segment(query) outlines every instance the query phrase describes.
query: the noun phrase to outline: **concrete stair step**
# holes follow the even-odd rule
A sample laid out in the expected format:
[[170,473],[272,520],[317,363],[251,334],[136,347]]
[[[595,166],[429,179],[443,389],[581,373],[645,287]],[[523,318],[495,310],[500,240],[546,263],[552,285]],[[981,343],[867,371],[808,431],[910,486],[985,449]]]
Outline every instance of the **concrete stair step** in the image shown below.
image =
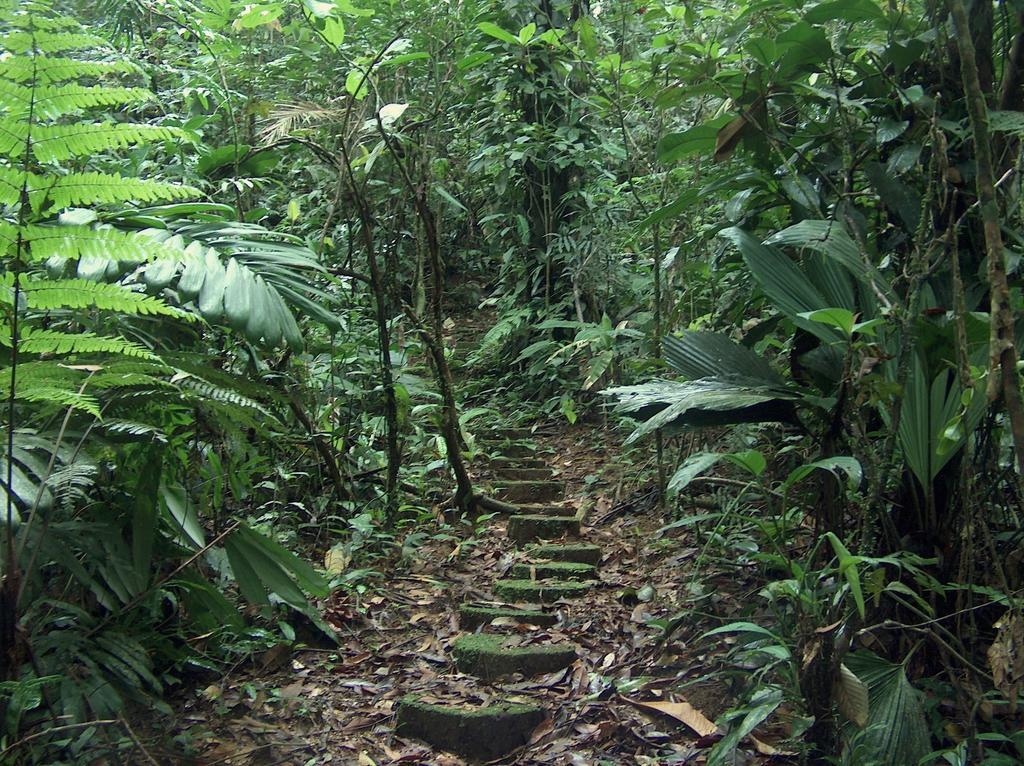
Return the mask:
[[526,553],[532,559],[541,559],[553,561],[586,563],[596,566],[600,563],[603,551],[600,546],[596,545],[579,543],[570,543],[566,544],[548,544],[527,546]]
[[553,516],[567,517],[571,516],[576,517],[578,514],[577,509],[563,504],[537,503],[520,503],[515,505],[519,509],[520,515],[530,515]]
[[518,623],[543,627],[550,627],[558,621],[558,616],[553,613],[536,610],[519,609],[507,607],[495,607],[473,604],[462,604],[459,609],[459,625],[464,630],[474,630],[482,625],[489,625],[493,619],[506,618],[514,620]]
[[564,482],[527,480],[503,480],[494,482],[494,491],[496,499],[509,503],[543,503],[558,500],[564,497],[566,490]]
[[437,704],[425,702],[417,695],[408,695],[400,701],[397,709],[395,732],[398,736],[422,740],[437,749],[447,751],[473,761],[489,761],[501,758],[529,742],[531,734],[547,716],[543,708],[537,705],[507,702],[491,702],[485,706],[477,703],[463,704]]
[[534,468],[510,467],[506,468],[501,468],[495,471],[499,481],[536,481],[551,480],[554,475],[552,470],[546,467]]
[[577,659],[577,646],[567,642],[531,645],[517,645],[517,637],[482,633],[462,636],[453,643],[452,652],[457,670],[488,681],[518,673],[528,677],[557,671],[566,668]]
[[546,468],[549,462],[543,458],[537,457],[509,458],[511,457],[494,457],[488,463],[488,468],[495,473],[507,468],[513,469],[522,468]]
[[510,576],[514,579],[518,579],[535,581],[540,580],[594,580],[597,576],[596,567],[589,563],[562,562],[522,563],[515,564],[510,571]]
[[580,520],[575,517],[536,515],[518,515],[509,517],[507,532],[509,538],[521,545],[541,539],[555,539],[567,535],[578,536],[580,532]]
[[507,443],[495,444],[483,442],[483,445],[488,452],[497,453],[506,457],[515,458],[532,458],[547,451],[533,445],[517,443]]
[[590,590],[592,583],[587,581],[563,580],[550,580],[509,579],[496,581],[493,587],[495,595],[505,601],[512,603],[524,603],[543,604],[550,603],[563,599],[569,599],[581,597]]

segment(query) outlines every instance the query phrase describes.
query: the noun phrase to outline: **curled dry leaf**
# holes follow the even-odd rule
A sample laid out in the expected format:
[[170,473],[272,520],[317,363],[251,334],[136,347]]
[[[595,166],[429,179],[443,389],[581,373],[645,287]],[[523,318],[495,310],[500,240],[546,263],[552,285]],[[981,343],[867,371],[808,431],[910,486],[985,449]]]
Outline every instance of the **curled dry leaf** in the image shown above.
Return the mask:
[[834,687],[833,693],[838,709],[845,717],[859,728],[864,728],[867,723],[869,710],[868,691],[866,684],[857,677],[845,664],[840,664],[839,671]]
[[702,737],[709,737],[718,733],[718,727],[701,712],[686,702],[666,702],[658,701],[646,702],[627,700],[632,704],[640,708],[653,710],[671,717],[685,724],[696,733]]

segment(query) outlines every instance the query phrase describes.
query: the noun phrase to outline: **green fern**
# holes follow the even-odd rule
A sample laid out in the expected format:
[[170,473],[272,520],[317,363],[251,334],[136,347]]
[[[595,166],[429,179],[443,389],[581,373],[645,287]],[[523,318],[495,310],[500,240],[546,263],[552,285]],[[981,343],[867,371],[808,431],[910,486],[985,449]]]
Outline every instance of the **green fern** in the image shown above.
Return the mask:
[[34,263],[40,263],[55,259],[62,261],[86,258],[108,258],[113,260],[140,263],[155,260],[177,260],[181,255],[181,249],[173,242],[161,242],[144,231],[136,233],[109,228],[104,229],[85,226],[54,226],[28,225],[21,227],[0,221],[0,252],[16,247],[19,241],[27,248],[27,253],[23,253],[23,260]]
[[114,107],[121,108],[143,104],[153,99],[153,94],[144,88],[70,85],[60,86],[42,86],[34,89],[11,82],[0,82],[0,109],[6,110],[9,115],[26,116],[31,106],[38,119],[53,120],[89,109]]
[[101,62],[83,61],[71,58],[59,58],[37,57],[35,62],[19,56],[0,61],[0,79],[18,83],[35,83],[41,86],[53,85],[84,78],[101,78],[121,74],[142,74],[142,69],[130,61],[115,61]]
[[[153,360],[158,358],[151,351],[136,343],[117,337],[102,337],[90,332],[65,333],[56,330],[28,328],[22,335],[19,350],[24,353],[33,354],[80,355],[101,354],[114,354]],[[10,339],[9,328],[5,328],[9,331],[6,336],[0,334],[0,343],[6,344]]]
[[88,156],[101,151],[108,151],[156,141],[187,138],[187,134],[178,128],[152,125],[111,123],[76,124],[72,125],[30,126],[22,121],[0,121],[0,154],[15,159],[23,158],[31,131],[30,149],[33,157],[41,163],[60,162],[79,157]]
[[[130,291],[117,284],[98,283],[83,279],[66,279],[54,281],[25,277],[21,279],[20,287],[28,308],[42,311],[60,309],[84,309],[89,308],[112,311],[127,315],[165,316],[188,320],[195,319],[188,312],[169,306],[158,298]],[[9,289],[0,293],[0,304],[13,305],[14,274],[9,273],[0,277],[0,285]]]
[[194,198],[200,194],[195,188],[179,184],[165,183],[94,172],[73,174],[55,179],[30,180],[30,196],[33,208],[38,211],[47,200],[55,209],[59,210],[74,206],[109,204],[128,202],[153,202]]

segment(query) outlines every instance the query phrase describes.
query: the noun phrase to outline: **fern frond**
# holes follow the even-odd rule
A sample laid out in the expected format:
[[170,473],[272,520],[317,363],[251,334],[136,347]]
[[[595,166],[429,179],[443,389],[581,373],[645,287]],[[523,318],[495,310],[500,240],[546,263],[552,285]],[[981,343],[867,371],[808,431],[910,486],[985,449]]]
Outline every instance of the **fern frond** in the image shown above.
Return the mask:
[[43,262],[51,258],[66,260],[75,260],[83,258],[104,258],[112,260],[139,263],[157,260],[179,260],[182,256],[181,238],[162,242],[148,234],[147,230],[132,232],[109,228],[92,228],[88,226],[53,226],[29,225],[20,228],[12,223],[0,222],[0,253],[7,251],[16,244],[20,232],[22,244],[28,246],[28,252],[22,251],[22,258],[34,262]]
[[254,410],[270,418],[270,413],[259,403],[233,390],[218,387],[204,380],[194,377],[188,373],[180,372],[175,378],[182,388],[195,392],[203,398]]
[[109,419],[102,424],[101,430],[109,434],[122,434],[134,437],[148,437],[160,442],[167,442],[167,436],[163,430],[152,425],[128,420]]
[[12,207],[17,204],[20,200],[21,191],[26,178],[26,173],[7,166],[0,166],[0,205]]
[[[61,409],[68,408],[83,411],[101,420],[101,413],[98,401],[94,396],[80,392],[78,388],[63,388],[40,382],[32,385],[19,385],[15,394],[16,400],[40,404],[49,404]],[[6,397],[8,392],[3,392]]]
[[23,54],[35,51],[42,53],[56,53],[95,49],[108,49],[108,45],[103,38],[91,34],[60,31],[45,31],[39,28],[38,16],[36,22],[37,29],[33,31],[25,30],[10,32],[0,37],[0,50],[8,51],[14,54]]
[[26,146],[30,147],[33,156],[40,162],[56,162],[151,142],[187,137],[186,133],[179,128],[128,123],[103,123],[67,125],[36,125],[31,127],[31,141],[28,142],[30,127],[26,121],[1,120],[0,125],[0,154],[19,159],[24,156]]
[[[90,332],[67,333],[55,330],[26,328],[19,341],[19,351],[28,354],[50,354],[59,355],[82,354],[115,354],[150,360],[158,359],[150,350],[136,343],[117,337],[103,337]],[[0,345],[11,346],[11,337],[9,333],[0,336]]]
[[42,4],[27,2],[21,2],[12,10],[5,10],[0,16],[0,20],[12,27],[20,29],[31,29],[52,31],[59,30],[76,30],[81,29],[81,25],[75,20],[66,16],[53,15],[52,8]]
[[99,78],[115,74],[143,74],[143,70],[136,64],[123,60],[101,62],[76,60],[72,58],[37,56],[32,58],[26,57],[11,57],[0,61],[0,78],[19,83],[35,82],[40,85],[49,85],[86,78]]
[[39,87],[35,89],[34,98],[32,88],[0,80],[0,107],[12,114],[25,115],[32,103],[37,120],[52,120],[87,109],[102,107],[126,107],[144,103],[154,98],[152,92],[144,88],[71,85]]
[[90,388],[97,390],[105,390],[118,391],[132,389],[136,389],[141,386],[147,386],[150,392],[161,388],[165,394],[169,391],[177,391],[176,387],[168,381],[140,373],[112,373],[103,371],[96,374],[90,382]]
[[[98,283],[82,279],[66,279],[50,281],[24,277],[20,283],[28,308],[39,310],[93,308],[100,310],[108,310],[130,315],[168,316],[182,319],[195,320],[191,314],[168,305],[158,298],[131,291],[117,284]],[[13,292],[9,290],[0,290],[0,302],[9,305],[13,302]],[[13,274],[8,273],[0,277],[0,286],[13,287]]]
[[[48,200],[56,210],[61,210],[69,207],[130,202],[152,202],[191,199],[202,195],[198,189],[184,185],[123,177],[119,175],[91,172],[71,174],[63,177],[49,176],[35,176],[29,179],[31,204],[34,210],[39,211]],[[0,168],[0,204],[16,204],[21,187],[17,177],[22,175],[16,171],[5,174],[6,168]],[[16,190],[14,203],[8,201],[13,183]]]

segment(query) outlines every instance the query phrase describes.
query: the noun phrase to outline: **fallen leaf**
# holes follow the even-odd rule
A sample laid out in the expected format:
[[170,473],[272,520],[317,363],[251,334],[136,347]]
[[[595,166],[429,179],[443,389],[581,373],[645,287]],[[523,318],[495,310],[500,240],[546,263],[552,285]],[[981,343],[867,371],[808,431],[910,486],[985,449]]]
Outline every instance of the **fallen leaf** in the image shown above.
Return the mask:
[[685,724],[700,736],[705,737],[718,733],[718,727],[702,713],[687,702],[643,702],[632,700],[627,700],[632,704],[639,707],[653,710],[669,716]]

